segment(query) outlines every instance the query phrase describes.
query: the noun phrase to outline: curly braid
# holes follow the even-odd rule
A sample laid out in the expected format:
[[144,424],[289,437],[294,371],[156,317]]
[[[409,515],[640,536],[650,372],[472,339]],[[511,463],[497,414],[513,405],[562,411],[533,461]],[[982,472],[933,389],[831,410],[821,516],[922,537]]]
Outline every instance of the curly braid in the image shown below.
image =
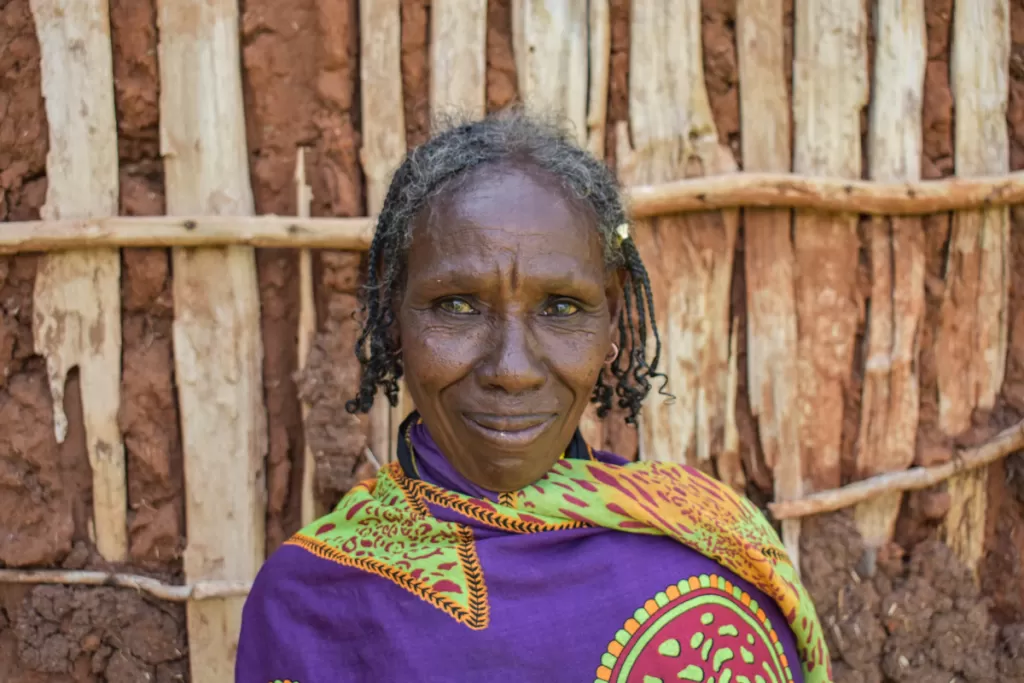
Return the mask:
[[[451,126],[410,152],[392,178],[368,254],[368,274],[362,293],[364,323],[355,351],[363,371],[357,396],[345,404],[348,413],[369,412],[379,388],[393,407],[398,404],[398,381],[403,375],[401,352],[393,328],[396,317],[394,306],[405,280],[405,267],[414,219],[440,196],[456,191],[459,181],[481,165],[512,161],[534,166],[560,180],[564,189],[592,210],[603,245],[606,267],[624,272],[623,291],[625,304],[617,322],[619,354],[609,367],[602,368],[591,399],[603,419],[611,409],[616,396],[618,406],[627,411],[625,422],[635,425],[642,404],[655,378],[663,379],[659,392],[665,395],[666,376],[657,372],[661,351],[649,278],[636,246],[630,238],[620,239],[615,230],[628,221],[617,181],[607,167],[577,145],[567,129],[555,123],[516,111],[490,115],[481,120]],[[653,357],[649,361],[648,328],[653,338]]]

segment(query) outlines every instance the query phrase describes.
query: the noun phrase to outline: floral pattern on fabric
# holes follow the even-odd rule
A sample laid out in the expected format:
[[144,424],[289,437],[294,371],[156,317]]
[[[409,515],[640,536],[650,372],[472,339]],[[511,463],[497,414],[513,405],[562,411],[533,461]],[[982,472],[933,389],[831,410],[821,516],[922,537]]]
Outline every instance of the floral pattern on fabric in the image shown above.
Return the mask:
[[664,683],[668,681],[688,681],[700,683],[756,683],[761,680],[776,683],[792,683],[793,676],[781,642],[765,613],[751,597],[737,586],[717,575],[702,575],[685,579],[654,596],[625,621],[609,645],[596,672],[596,683]]
[[668,463],[644,462],[619,466],[588,460],[562,459],[538,482],[496,502],[471,497],[406,477],[397,462],[382,469],[376,480],[357,485],[330,514],[299,532],[290,542],[326,559],[370,572],[394,582],[474,630],[487,629],[490,619],[485,576],[477,556],[472,525],[439,519],[430,514],[428,504],[456,512],[467,521],[507,533],[521,534],[596,526],[630,533],[665,535],[697,551],[754,585],[777,603],[788,620],[800,650],[806,682],[819,683],[832,680],[828,654],[814,608],[773,528],[753,504],[727,487],[691,468]]

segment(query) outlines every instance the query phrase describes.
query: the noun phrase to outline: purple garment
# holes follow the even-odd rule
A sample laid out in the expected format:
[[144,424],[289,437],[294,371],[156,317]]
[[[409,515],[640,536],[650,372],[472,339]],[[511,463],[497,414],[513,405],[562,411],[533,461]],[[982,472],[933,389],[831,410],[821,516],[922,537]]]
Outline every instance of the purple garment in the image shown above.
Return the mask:
[[[659,617],[667,626],[646,644],[635,645],[639,632],[620,655],[613,641],[626,632],[631,618],[659,597],[664,603],[667,589],[694,577],[718,575],[754,598],[777,633],[794,681],[803,681],[793,635],[774,602],[712,560],[666,537],[626,533],[599,528],[516,535],[477,525],[472,528],[489,595],[490,625],[476,632],[387,579],[324,559],[294,545],[283,546],[265,563],[245,604],[235,683],[325,683],[406,681],[427,682],[535,681],[547,683],[588,683],[597,679],[600,667],[619,667],[618,681],[697,680],[698,669],[668,666],[672,657],[704,655],[704,680],[722,681],[725,668],[751,654],[735,630],[720,619],[712,624],[708,611],[680,608],[674,628],[668,617]],[[415,427],[412,436],[419,476],[426,482],[471,495],[496,500],[497,496],[470,483],[455,471],[432,442],[424,427]],[[431,506],[432,515],[469,524],[453,511]],[[596,458],[612,465],[626,462],[614,454],[594,452]],[[622,674],[624,658],[632,652],[637,658],[628,674]]]

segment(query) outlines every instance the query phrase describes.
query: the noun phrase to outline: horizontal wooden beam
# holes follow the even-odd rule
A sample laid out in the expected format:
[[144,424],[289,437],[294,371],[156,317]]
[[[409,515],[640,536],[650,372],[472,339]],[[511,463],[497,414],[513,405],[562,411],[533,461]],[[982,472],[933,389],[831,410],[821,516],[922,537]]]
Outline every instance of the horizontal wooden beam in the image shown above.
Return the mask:
[[[631,215],[636,219],[668,214],[734,208],[786,208],[875,215],[919,215],[1024,203],[1024,171],[997,176],[894,183],[804,176],[782,173],[742,173],[705,177],[626,189]],[[252,217],[205,216],[187,217],[119,217],[89,220],[48,220],[0,223],[0,253],[7,253],[107,247],[209,247],[235,245],[259,247],[367,250],[374,230],[374,218],[299,218],[268,215]]]
[[251,591],[251,582],[241,581],[203,581],[188,585],[169,584],[150,577],[130,574],[94,571],[31,570],[0,569],[0,584],[20,584],[41,585],[46,584],[114,587],[135,590],[169,602],[183,602],[232,597],[244,597]]
[[288,248],[324,248],[359,251],[368,249],[373,234],[374,220],[370,218],[320,218],[314,219],[267,215],[263,216],[119,217],[88,220],[52,220],[0,223],[0,253],[40,251],[103,247],[201,247],[240,246]]
[[769,503],[768,508],[774,518],[781,520],[801,517],[840,510],[887,493],[910,491],[929,488],[955,475],[983,467],[1024,448],[1024,420],[1001,432],[990,441],[979,446],[956,451],[949,462],[929,467],[916,467],[901,471],[882,474],[839,488],[813,494],[797,500]]
[[633,217],[641,218],[673,213],[735,208],[785,208],[874,215],[920,215],[994,206],[1024,203],[1024,171],[1006,175],[907,182],[885,182],[809,176],[785,173],[741,173],[704,177],[649,186],[632,187],[626,191]]

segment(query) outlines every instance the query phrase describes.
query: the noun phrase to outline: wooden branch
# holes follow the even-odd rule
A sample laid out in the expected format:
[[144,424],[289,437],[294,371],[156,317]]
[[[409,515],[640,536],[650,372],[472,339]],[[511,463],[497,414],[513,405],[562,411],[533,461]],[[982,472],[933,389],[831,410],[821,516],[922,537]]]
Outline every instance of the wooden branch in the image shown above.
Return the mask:
[[[297,334],[297,368],[300,372],[305,369],[317,330],[317,322],[312,254],[309,249],[302,249],[299,254],[299,271],[300,307]],[[317,502],[315,485],[316,477],[316,461],[307,436],[310,407],[308,401],[301,401],[301,411],[304,431],[303,470],[300,498],[300,522],[305,527],[321,515]],[[298,147],[294,178],[296,189],[296,213],[301,218],[309,218],[312,198],[312,191],[306,180],[305,161],[305,147]]]
[[[870,215],[916,215],[1024,204],[1024,171],[1000,175],[913,182],[879,182],[778,173],[745,172],[630,187],[624,192],[633,218],[639,219],[675,213],[684,213],[731,208],[793,208],[829,212],[852,212]],[[123,217],[71,220],[47,220],[1,223],[0,228],[0,254],[114,247],[211,247],[235,245],[270,248],[331,249],[361,251],[369,247],[375,226],[375,217],[345,218],[300,218],[270,215],[237,217],[210,215],[187,216]]]
[[371,218],[327,218],[307,219],[273,216],[207,216],[118,217],[75,220],[49,220],[3,223],[0,227],[0,253],[7,253],[113,247],[208,247],[241,246],[291,248],[326,248],[352,250],[367,250],[371,241],[375,223]]
[[[172,330],[184,468],[187,545],[183,558],[186,581],[253,581],[265,558],[267,422],[263,400],[262,349],[259,290],[254,249],[236,246],[229,248],[172,250],[174,322]],[[164,165],[167,211],[169,215],[217,214],[238,221],[254,212],[245,129],[238,22],[239,0],[157,0],[160,80],[160,139]],[[233,597],[188,605],[186,613],[192,683],[213,683],[232,679],[244,599]]]
[[531,0],[512,0],[512,13],[513,45],[521,98],[528,109],[548,115],[557,115],[565,118],[575,134],[577,142],[585,146],[587,141],[588,75],[588,7],[586,2]]
[[[913,463],[919,416],[918,347],[925,302],[925,268],[924,237],[921,217],[874,217],[869,224],[870,297],[859,434],[856,443],[856,474],[858,478],[905,469]],[[868,142],[869,176],[877,180],[917,180],[921,177],[922,105],[927,56],[924,0],[879,0],[876,5],[875,77],[871,103]],[[903,498],[899,493],[873,499],[855,509],[855,523],[867,549],[865,569],[873,574],[875,553],[892,539]]]
[[[379,213],[384,203],[392,175],[406,154],[406,140],[401,69],[400,3],[396,0],[377,0],[359,3],[361,47],[360,56],[361,79],[362,133],[363,146],[360,153],[365,179],[367,210],[371,213]],[[397,458],[397,432],[409,403],[404,381],[399,380],[399,405],[393,408],[380,392],[369,413],[369,448],[388,462]]]
[[[637,221],[632,235],[646,263],[663,336],[662,356],[675,400],[652,394],[640,423],[641,458],[670,460],[724,473],[742,472],[738,454],[720,449],[728,430],[729,358],[731,343],[730,296],[739,214],[733,210]],[[630,73],[644,75],[629,81],[629,135],[617,136],[624,148],[617,157],[620,176],[632,184],[672,181],[698,172],[710,174],[735,173],[736,163],[729,148],[721,144],[709,101],[703,66],[700,0],[674,2],[670,13],[660,0],[635,0],[631,4]],[[631,138],[635,152],[624,145]]]
[[[803,477],[807,492],[834,488],[841,483],[841,448],[847,390],[852,370],[860,310],[857,293],[859,245],[857,208],[844,213],[797,211],[793,220],[794,284],[797,320],[798,415]],[[821,2],[817,0],[794,0],[793,107],[793,170],[810,175],[859,179],[862,171],[860,115],[870,96],[867,64],[867,14],[864,2]]]
[[628,189],[627,193],[633,217],[639,218],[672,213],[737,207],[805,209],[826,212],[877,215],[919,215],[1024,203],[1024,171],[1009,174],[912,182],[882,182],[780,173],[741,173],[686,180]]
[[[770,471],[776,500],[798,499],[803,493],[802,467],[799,434],[797,318],[794,285],[794,260],[790,211],[754,209],[744,213],[747,332],[747,390],[753,414],[758,421],[758,433],[764,456],[764,468]],[[791,115],[786,83],[783,0],[739,0],[737,7],[737,40],[743,157],[747,169],[772,172],[788,172],[791,162]],[[781,527],[782,540],[795,566],[799,567],[800,520],[787,520]],[[761,467],[754,452],[748,472]]]
[[[107,561],[124,561],[128,554],[126,466],[123,439],[118,423],[121,395],[122,338],[121,333],[120,253],[114,248],[49,254],[39,265],[34,288],[33,342],[35,352],[44,357],[52,396],[56,440],[63,444],[67,431],[67,417],[64,410],[65,388],[69,371],[78,367],[81,380],[81,401],[87,454],[92,476],[92,512],[97,550]],[[107,0],[32,0],[31,7],[41,50],[40,66],[49,132],[46,203],[41,212],[45,218],[79,218],[112,216],[118,214],[118,152],[108,5]]]
[[[973,411],[993,409],[1004,382],[1007,361],[1010,282],[1010,214],[1004,207],[954,213],[950,234],[943,297],[934,345],[937,362],[939,428],[951,437],[970,429]],[[1003,173],[1009,170],[1009,133],[1007,117],[1012,46],[1009,0],[974,0],[955,3],[950,68],[955,108],[954,160],[957,175]],[[950,508],[944,523],[946,542],[975,575],[984,554],[988,501],[987,471],[981,470],[949,482]]]
[[589,0],[589,102],[587,106],[587,150],[598,158],[604,158],[607,115],[608,93],[610,77],[611,36],[610,13],[610,0]]
[[154,578],[138,575],[92,571],[27,570],[0,569],[0,584],[41,584],[77,586],[103,586],[137,590],[159,599],[174,602],[198,601],[218,598],[245,597],[250,591],[253,583],[242,581],[202,581],[187,585],[168,584]]
[[430,9],[431,45],[430,92],[431,116],[435,118],[450,114],[480,118],[486,113],[486,56],[487,0],[433,0]]
[[1024,420],[1000,433],[990,441],[979,446],[959,450],[949,462],[929,467],[916,467],[906,470],[878,475],[840,488],[821,492],[804,497],[798,500],[769,503],[768,508],[773,517],[779,520],[790,519],[840,510],[888,493],[913,491],[932,487],[952,477],[981,468],[1024,448]]

